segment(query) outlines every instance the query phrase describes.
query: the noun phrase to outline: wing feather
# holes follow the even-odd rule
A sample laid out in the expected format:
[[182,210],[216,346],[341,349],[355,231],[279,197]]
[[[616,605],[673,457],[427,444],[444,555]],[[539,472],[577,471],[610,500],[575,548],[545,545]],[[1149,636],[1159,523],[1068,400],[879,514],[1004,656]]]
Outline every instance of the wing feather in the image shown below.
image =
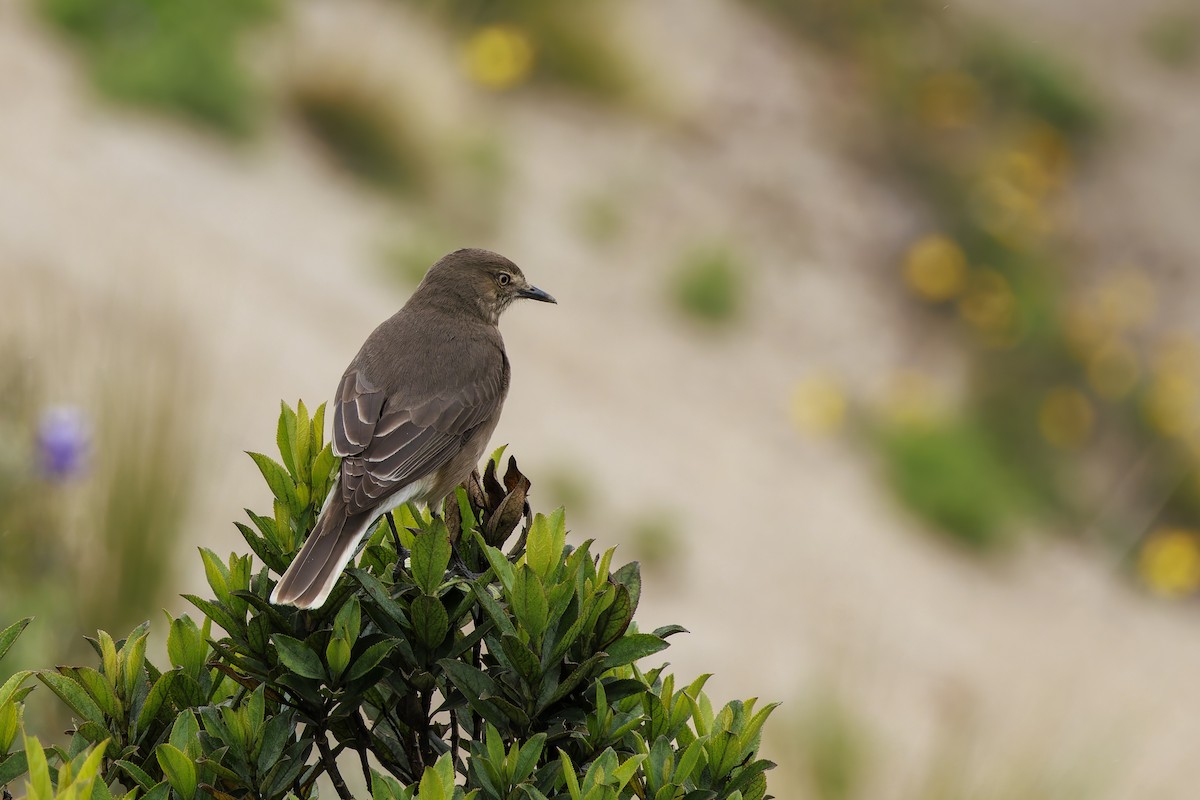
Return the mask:
[[428,476],[452,458],[474,431],[497,413],[503,401],[507,382],[507,363],[502,355],[495,363],[478,370],[459,386],[434,396],[418,399],[385,392],[358,369],[349,369],[339,385],[333,417],[333,450],[341,459],[341,492],[349,514],[361,513],[379,505],[386,497],[415,481]]

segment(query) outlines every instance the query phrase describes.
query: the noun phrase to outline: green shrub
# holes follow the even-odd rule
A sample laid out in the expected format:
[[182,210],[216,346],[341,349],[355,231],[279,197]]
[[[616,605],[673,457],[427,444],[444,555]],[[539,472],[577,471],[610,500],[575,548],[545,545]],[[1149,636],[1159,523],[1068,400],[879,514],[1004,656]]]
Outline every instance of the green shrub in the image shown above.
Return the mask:
[[[302,403],[294,412],[285,406],[277,429],[282,463],[251,453],[274,495],[273,515],[249,514],[251,524],[238,526],[254,555],[201,553],[213,597],[186,596],[202,614],[199,624],[186,614],[169,621],[166,670],[146,660],[148,622],[119,642],[102,632],[92,641],[98,666],[62,667],[32,673],[70,708],[76,718],[68,746],[9,754],[30,673],[18,673],[0,688],[0,786],[28,773],[40,796],[52,797],[51,763],[58,766],[60,796],[105,747],[92,798],[137,791],[150,800],[313,797],[316,778],[327,775],[341,798],[352,797],[336,758],[354,752],[373,797],[431,800],[616,800],[620,798],[764,800],[769,762],[757,758],[761,729],[774,706],[734,701],[715,711],[703,691],[706,675],[683,687],[661,668],[642,670],[636,662],[661,651],[682,628],[672,625],[644,634],[633,621],[642,585],[636,562],[613,569],[613,549],[593,556],[591,541],[567,546],[564,513],[528,515],[528,482],[511,458],[502,482],[497,476],[500,452],[432,518],[409,506],[399,509],[397,529],[381,521],[322,609],[309,611],[271,605],[267,598],[312,524],[338,465],[323,437],[323,407],[310,419]],[[0,634],[0,656],[24,626],[25,620]],[[502,550],[519,526],[516,543]]]
[[996,101],[1009,107],[1024,110],[1047,122],[1074,140],[1085,138],[1098,130],[1102,116],[1098,100],[1078,73],[1046,51],[994,30],[980,30],[968,39],[964,56],[965,63],[985,86],[994,94]]
[[390,104],[381,91],[372,90],[358,82],[322,76],[315,79],[298,82],[291,90],[291,102],[298,119],[338,166],[370,185],[400,193],[413,193],[425,188],[429,184],[430,156],[411,130],[402,122],[402,114]]
[[982,428],[967,421],[948,421],[939,423],[897,425],[881,430],[879,441],[886,477],[898,497],[920,516],[944,532],[972,548],[987,549],[1003,544],[1011,534],[1010,524],[1030,507],[1028,491],[1008,463],[1000,458]]
[[1193,10],[1181,9],[1175,12],[1164,14],[1155,18],[1144,33],[1144,43],[1151,54],[1160,62],[1166,66],[1177,69],[1182,69],[1195,64],[1200,55],[1200,15]]
[[733,321],[742,311],[746,270],[728,248],[714,247],[695,248],[684,255],[675,270],[671,287],[676,306],[690,318],[709,324],[719,325]]
[[79,49],[98,88],[113,99],[134,104],[161,107],[230,135],[246,134],[254,123],[255,91],[237,55],[241,34],[274,14],[274,4],[268,0],[180,0],[166,3],[155,0],[38,0],[45,17],[67,34]]

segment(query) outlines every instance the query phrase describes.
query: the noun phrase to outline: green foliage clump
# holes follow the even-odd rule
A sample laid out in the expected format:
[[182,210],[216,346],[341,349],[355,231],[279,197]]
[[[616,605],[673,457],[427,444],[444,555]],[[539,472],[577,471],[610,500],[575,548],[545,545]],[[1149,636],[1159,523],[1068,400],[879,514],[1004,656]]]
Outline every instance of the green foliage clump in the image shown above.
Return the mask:
[[676,306],[690,318],[707,324],[722,325],[734,321],[743,309],[746,269],[728,248],[714,247],[695,248],[684,255],[675,270],[671,287]]
[[1144,42],[1148,50],[1159,62],[1168,67],[1176,69],[1183,69],[1194,65],[1200,57],[1200,14],[1193,9],[1181,9],[1174,12],[1164,14],[1155,18],[1144,33]]
[[70,37],[81,53],[99,90],[118,101],[168,109],[225,134],[242,135],[250,131],[254,117],[255,92],[236,52],[243,33],[275,13],[272,0],[182,0],[166,3],[155,0],[38,0],[45,17]]
[[524,0],[512,3],[480,3],[475,0],[410,0],[434,11],[450,25],[461,30],[476,31],[489,26],[510,26],[528,38],[534,56],[530,77],[537,82],[566,89],[591,100],[618,105],[634,99],[636,84],[628,56],[623,52],[607,29],[604,15],[611,7],[609,0],[587,0],[583,2],[563,3],[552,0]]
[[1080,76],[1046,51],[1026,44],[1014,37],[994,30],[987,30],[970,37],[964,59],[965,65],[993,95],[994,101],[1003,106],[1019,109],[1050,124],[1071,139],[1081,140],[1094,133],[1099,127],[1102,115],[1097,101]]
[[402,194],[417,192],[428,185],[429,155],[381,92],[371,90],[354,81],[332,79],[327,76],[299,83],[291,91],[291,102],[300,121],[338,165],[354,176],[373,186]]
[[[31,673],[69,707],[75,717],[69,745],[44,752],[31,738],[24,752],[10,754],[31,672],[17,673],[0,688],[0,787],[27,774],[35,797],[141,797],[153,800],[314,798],[317,778],[327,775],[342,800],[353,796],[336,758],[353,752],[373,798],[413,800],[646,800],[765,800],[767,761],[757,758],[762,727],[775,706],[735,701],[716,711],[703,691],[706,675],[683,687],[661,667],[643,671],[636,662],[662,651],[682,628],[671,625],[644,634],[633,621],[642,588],[637,562],[613,568],[613,548],[593,556],[591,541],[568,546],[563,510],[531,516],[526,502],[530,484],[511,457],[502,480],[497,473],[502,450],[432,517],[408,505],[398,511],[396,527],[381,521],[322,609],[307,611],[269,604],[270,592],[312,525],[338,465],[323,440],[323,407],[310,416],[301,403],[295,411],[284,405],[277,431],[281,461],[251,453],[272,491],[273,515],[249,514],[252,525],[238,525],[254,554],[221,559],[205,548],[200,551],[213,597],[185,596],[204,616],[169,618],[166,670],[146,659],[148,623],[118,642],[102,631],[91,641],[99,666],[61,667]],[[25,620],[0,634],[0,656],[24,626]]]
[[1029,508],[1030,500],[1023,483],[1017,479],[1011,466],[999,458],[985,431],[977,425],[964,421],[899,425],[881,430],[878,439],[887,479],[900,499],[922,517],[969,547],[986,550],[1009,541],[1011,522]]

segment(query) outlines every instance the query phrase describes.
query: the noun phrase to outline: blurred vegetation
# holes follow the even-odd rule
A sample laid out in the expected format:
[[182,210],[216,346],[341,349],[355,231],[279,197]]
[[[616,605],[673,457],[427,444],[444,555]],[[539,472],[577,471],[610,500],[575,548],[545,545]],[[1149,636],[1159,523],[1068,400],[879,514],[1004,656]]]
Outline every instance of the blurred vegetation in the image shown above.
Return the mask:
[[781,795],[802,800],[860,800],[880,796],[905,800],[1027,800],[1031,798],[1089,798],[1093,800],[1114,796],[1102,783],[1112,764],[1088,759],[1083,753],[1072,757],[1047,747],[1034,750],[1030,757],[1010,751],[998,752],[973,724],[971,708],[962,706],[964,700],[950,701],[938,717],[930,746],[913,750],[914,742],[906,742],[904,780],[884,774],[889,752],[883,732],[836,691],[825,688],[802,699],[800,706],[774,725],[765,746],[782,764],[775,782],[781,787]]
[[178,339],[149,320],[128,318],[119,323],[87,308],[60,315],[62,330],[108,330],[99,351],[84,343],[62,349],[53,336],[34,329],[4,331],[4,357],[0,359],[0,451],[0,618],[36,616],[42,621],[34,633],[23,638],[9,660],[18,667],[79,653],[80,635],[101,625],[129,625],[145,616],[161,601],[173,575],[173,564],[195,486],[195,462],[178,454],[200,452],[194,424],[197,418],[197,370]]
[[691,248],[680,257],[672,275],[670,290],[676,307],[687,317],[707,325],[719,327],[735,321],[744,310],[748,270],[728,245],[710,244]]
[[293,82],[289,92],[289,100],[302,126],[319,142],[334,161],[353,176],[377,188],[405,195],[418,193],[430,184],[433,164],[429,150],[410,127],[403,111],[381,88],[371,87],[363,80],[326,71],[319,74],[311,73]]
[[[1152,528],[1200,529],[1200,480],[1195,477],[1200,451],[1200,349],[1188,340],[1172,345],[1153,329],[1154,284],[1142,270],[1114,265],[1098,280],[1077,278],[1064,209],[1073,181],[1103,132],[1105,113],[1089,86],[1054,54],[1008,33],[942,14],[940,5],[918,0],[882,4],[867,0],[794,4],[769,0],[747,0],[856,71],[880,124],[873,153],[926,208],[932,221],[899,258],[900,282],[929,311],[927,323],[962,340],[970,358],[962,407],[953,413],[872,423],[890,481],[899,498],[939,529],[975,547],[997,544],[1026,519],[1041,518],[1067,530],[1092,529],[1096,496],[1107,496],[1112,486],[1095,480],[1097,461],[1110,464],[1101,481],[1128,473],[1129,453],[1154,455],[1132,504],[1166,505]],[[819,405],[798,394],[797,408],[806,412]],[[1128,546],[1129,534],[1115,536],[1116,547]]]
[[239,136],[249,133],[256,120],[257,91],[240,58],[238,50],[245,33],[276,15],[274,0],[182,0],[164,3],[157,0],[36,0],[45,17],[67,36],[79,51],[97,88],[109,97],[122,102],[165,109],[224,134]]
[[639,561],[651,572],[662,574],[678,573],[683,571],[686,563],[687,552],[680,530],[681,526],[676,514],[663,509],[642,512],[632,522],[630,534],[630,544]]
[[[503,447],[446,502],[438,518],[405,505],[395,527],[381,520],[323,608],[307,610],[271,605],[272,573],[283,573],[313,525],[340,466],[324,438],[324,406],[310,416],[302,403],[294,410],[284,404],[278,424],[279,460],[251,453],[272,493],[272,512],[238,525],[253,555],[232,553],[226,561],[202,547],[201,556],[213,597],[187,596],[204,620],[168,617],[167,670],[146,659],[149,622],[118,642],[101,629],[92,643],[96,665],[18,672],[0,685],[0,788],[25,778],[30,797],[175,800],[244,797],[278,800],[317,797],[317,778],[326,777],[341,800],[354,798],[337,756],[350,753],[372,797],[384,800],[631,800],[636,797],[766,800],[766,771],[776,765],[757,757],[763,729],[776,705],[736,700],[716,710],[703,690],[707,674],[684,686],[662,666],[644,671],[637,663],[664,650],[683,628],[670,624],[644,634],[634,622],[643,584],[637,561],[613,569],[614,547],[592,556],[590,541],[568,546],[564,510],[533,515],[527,504],[530,483],[510,457],[502,485],[498,474]],[[74,714],[69,743],[44,749],[34,736],[15,746],[30,678],[36,678]],[[0,631],[0,658],[31,621],[25,618]]]
[[1004,544],[1013,533],[1011,523],[1028,513],[1033,505],[1025,483],[1013,466],[1003,461],[989,441],[988,434],[976,424],[959,420],[938,422],[930,425],[904,424],[885,427],[878,434],[878,446],[883,457],[886,475],[900,499],[942,528],[955,533],[960,541],[974,548],[984,550]]
[[1194,66],[1200,58],[1200,12],[1194,7],[1186,7],[1181,5],[1177,10],[1169,11],[1156,16],[1145,30],[1144,43],[1151,54],[1161,63],[1168,67],[1181,70]]
[[637,85],[628,58],[610,32],[606,16],[614,4],[611,0],[583,0],[566,4],[552,0],[523,0],[499,4],[485,0],[406,0],[437,15],[463,35],[462,56],[465,73],[477,84],[490,90],[507,90],[531,81],[567,89],[585,98],[619,106],[634,99]]

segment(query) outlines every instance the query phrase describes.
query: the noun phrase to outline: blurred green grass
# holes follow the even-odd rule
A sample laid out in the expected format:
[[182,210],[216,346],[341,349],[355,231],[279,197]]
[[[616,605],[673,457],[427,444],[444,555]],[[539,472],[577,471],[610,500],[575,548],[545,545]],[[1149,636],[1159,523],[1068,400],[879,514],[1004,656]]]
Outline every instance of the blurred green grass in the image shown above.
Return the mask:
[[1143,34],[1143,41],[1149,53],[1162,64],[1170,68],[1183,71],[1193,66],[1200,60],[1200,11],[1193,6],[1180,5],[1178,8],[1159,13],[1148,24]]
[[[38,624],[22,638],[5,662],[6,671],[69,661],[88,652],[83,637],[101,629],[126,629],[156,613],[175,577],[174,564],[203,465],[202,370],[168,318],[114,313],[81,301],[49,280],[38,280],[21,292],[22,309],[40,309],[40,319],[57,321],[54,326],[22,325],[23,314],[8,318],[0,327],[0,452],[0,620],[37,616]],[[60,474],[40,470],[39,425],[48,408],[69,408],[87,422],[79,460]],[[57,713],[35,697],[28,711],[33,715]],[[89,337],[93,331],[105,331],[102,338]]]
[[432,153],[407,121],[411,116],[381,89],[370,87],[360,80],[339,76],[334,72],[311,73],[294,81],[289,90],[289,102],[298,120],[337,165],[368,185],[402,195],[414,195],[425,191],[431,183],[434,169]]
[[36,0],[44,17],[74,43],[97,88],[111,99],[135,105],[162,108],[225,135],[244,136],[252,131],[257,120],[258,92],[240,57],[239,50],[245,33],[274,17],[278,9],[272,0],[178,0],[172,3],[155,0]]
[[748,267],[728,244],[703,244],[690,247],[679,257],[670,277],[669,291],[673,306],[686,317],[712,327],[724,327],[736,321],[743,314],[750,277]]

